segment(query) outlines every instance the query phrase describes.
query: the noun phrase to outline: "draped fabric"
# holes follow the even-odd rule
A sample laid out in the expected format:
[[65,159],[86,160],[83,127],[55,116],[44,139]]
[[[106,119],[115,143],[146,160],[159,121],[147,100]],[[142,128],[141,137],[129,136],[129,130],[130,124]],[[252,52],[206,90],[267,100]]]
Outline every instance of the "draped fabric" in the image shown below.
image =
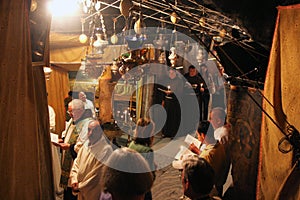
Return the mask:
[[[278,13],[267,74],[265,83],[264,94],[267,100],[263,100],[263,108],[284,132],[287,133],[287,122],[294,126],[300,131],[299,113],[300,107],[299,95],[300,85],[298,82],[300,75],[299,67],[300,63],[299,55],[300,49],[300,43],[299,39],[300,31],[300,4],[291,6],[278,7]],[[278,127],[264,114],[263,117],[261,131],[261,138],[260,157],[258,178],[257,189],[258,187],[257,199],[295,199],[300,199],[300,188],[299,184],[300,178],[299,173],[291,173],[293,165],[292,163],[293,151],[286,154],[281,153],[278,148],[279,141],[284,135]],[[281,188],[289,189],[290,192],[285,191],[286,195],[282,198],[281,192]],[[290,173],[297,177],[289,177]],[[291,178],[297,181],[290,182]],[[289,145],[284,148],[288,149]]]
[[237,197],[242,197],[242,199],[255,199],[256,178],[258,163],[259,145],[261,121],[262,112],[259,106],[261,105],[262,98],[261,97],[261,92],[254,88],[250,88],[239,86],[231,86],[229,93],[228,100],[227,122],[231,125],[229,150],[232,164],[232,168],[231,172],[234,186],[234,191]]
[[42,67],[32,67],[32,60],[29,21],[29,1],[21,0],[14,0],[12,1],[0,1],[0,44],[1,48],[0,61],[0,72],[1,76],[0,81],[1,88],[0,93],[0,143],[1,148],[0,155],[0,175],[1,179],[0,188],[0,199],[41,199],[45,200],[50,199],[54,199],[51,152],[49,130],[49,122],[44,73]]
[[60,134],[65,128],[65,115],[66,113],[64,105],[64,98],[68,96],[68,91],[70,90],[69,85],[69,83],[68,72],[61,68],[54,66],[51,67],[52,71],[49,80],[46,81],[47,90],[48,96],[48,102],[53,108],[56,114],[56,126],[55,133]]

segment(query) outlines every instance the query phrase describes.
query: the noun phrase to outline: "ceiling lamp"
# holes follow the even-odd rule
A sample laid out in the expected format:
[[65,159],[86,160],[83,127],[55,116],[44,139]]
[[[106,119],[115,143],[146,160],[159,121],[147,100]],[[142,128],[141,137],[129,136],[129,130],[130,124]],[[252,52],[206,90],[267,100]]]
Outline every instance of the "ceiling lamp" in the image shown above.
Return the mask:
[[84,34],[84,25],[82,22],[82,33],[79,37],[79,39],[80,43],[85,44],[86,43],[88,38],[86,34]]
[[205,27],[206,23],[206,21],[204,17],[202,17],[199,19],[199,23],[201,27]]
[[80,35],[79,38],[80,43],[85,44],[87,41],[88,38],[84,33]]
[[135,23],[134,26],[134,30],[136,33],[136,34],[140,35],[142,32],[142,27],[143,29],[142,24],[140,17]]
[[113,20],[114,24],[113,25],[114,32],[110,39],[111,43],[113,44],[117,44],[118,42],[118,36],[116,34],[116,29],[115,31],[116,27],[116,23],[117,19],[115,17]]
[[104,49],[108,44],[108,42],[104,39],[102,34],[100,33],[96,33],[97,40],[95,42],[94,40],[93,46],[95,51],[93,52],[96,54],[102,54],[104,53]]
[[30,11],[33,12],[37,9],[37,0],[32,0],[31,2]]
[[174,12],[170,15],[170,19],[173,24],[176,24],[177,22],[177,17],[178,17],[176,13]]
[[171,65],[172,68],[175,68],[177,60],[176,48],[175,47],[171,47],[170,50],[171,53],[168,58],[169,58]]
[[122,15],[126,18],[128,18],[129,17],[130,9],[133,5],[133,2],[130,0],[121,0],[119,8]]
[[115,34],[113,34],[110,39],[112,44],[117,44],[118,42],[118,36]]

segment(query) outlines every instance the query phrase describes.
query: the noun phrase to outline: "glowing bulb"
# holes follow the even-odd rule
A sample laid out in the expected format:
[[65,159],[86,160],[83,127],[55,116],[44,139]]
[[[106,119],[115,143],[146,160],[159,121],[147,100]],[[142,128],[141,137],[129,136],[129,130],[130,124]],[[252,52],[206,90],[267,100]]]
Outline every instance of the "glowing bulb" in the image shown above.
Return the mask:
[[30,11],[33,12],[37,9],[37,1],[36,0],[32,0],[31,3]]
[[58,0],[52,0],[54,1],[50,1],[48,5],[48,8],[52,14],[52,16],[56,17],[67,16],[71,16],[79,12],[79,7],[75,0],[66,0],[62,1]]
[[112,44],[116,44],[118,41],[118,36],[115,34],[113,34],[110,39]]
[[79,37],[80,44],[81,43],[83,44],[86,43],[88,38],[87,37],[85,34],[81,34]]
[[176,24],[177,20],[177,14],[174,12],[173,12],[170,17],[171,22],[174,24]]

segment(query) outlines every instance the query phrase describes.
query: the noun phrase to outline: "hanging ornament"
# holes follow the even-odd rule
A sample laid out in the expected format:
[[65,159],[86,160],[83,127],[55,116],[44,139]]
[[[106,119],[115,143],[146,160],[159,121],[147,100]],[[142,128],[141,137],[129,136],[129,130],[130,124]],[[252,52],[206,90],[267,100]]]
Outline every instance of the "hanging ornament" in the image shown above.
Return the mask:
[[178,20],[177,19],[178,17],[176,13],[174,12],[170,15],[170,19],[173,24],[176,24]]
[[79,39],[80,43],[85,44],[86,43],[88,38],[87,35],[86,36],[83,32],[79,37]]
[[205,18],[201,17],[199,20],[199,23],[201,27],[205,27],[206,23],[206,22]]
[[141,35],[142,33],[143,26],[140,18],[135,22],[134,27],[134,31],[135,31],[137,35]]
[[171,53],[168,58],[169,58],[171,65],[172,68],[175,68],[177,59],[176,48],[175,47],[171,47],[170,52],[171,50]]
[[31,2],[30,11],[33,12],[36,10],[38,5],[37,4],[37,0],[32,0]]
[[126,18],[130,17],[129,16],[130,11],[129,11],[132,6],[133,6],[133,2],[130,0],[121,0],[119,8],[122,15]]
[[118,42],[118,36],[116,34],[116,23],[117,19],[115,18],[114,17],[113,22],[114,22],[113,27],[114,32],[110,39],[112,44],[117,44]]
[[111,43],[113,44],[117,44],[118,42],[118,36],[115,34],[113,34],[110,39]]

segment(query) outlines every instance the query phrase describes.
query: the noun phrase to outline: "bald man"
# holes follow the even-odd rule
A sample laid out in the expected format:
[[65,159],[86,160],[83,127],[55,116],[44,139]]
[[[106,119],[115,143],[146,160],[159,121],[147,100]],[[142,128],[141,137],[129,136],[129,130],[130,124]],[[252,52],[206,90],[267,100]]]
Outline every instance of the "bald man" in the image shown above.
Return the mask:
[[88,139],[83,147],[80,149],[72,167],[70,175],[71,183],[73,191],[78,192],[78,200],[85,199],[98,200],[102,191],[96,186],[100,186],[101,182],[102,169],[106,161],[113,151],[113,150],[108,140],[105,136],[102,130],[98,121],[94,120],[89,123],[88,128]]

